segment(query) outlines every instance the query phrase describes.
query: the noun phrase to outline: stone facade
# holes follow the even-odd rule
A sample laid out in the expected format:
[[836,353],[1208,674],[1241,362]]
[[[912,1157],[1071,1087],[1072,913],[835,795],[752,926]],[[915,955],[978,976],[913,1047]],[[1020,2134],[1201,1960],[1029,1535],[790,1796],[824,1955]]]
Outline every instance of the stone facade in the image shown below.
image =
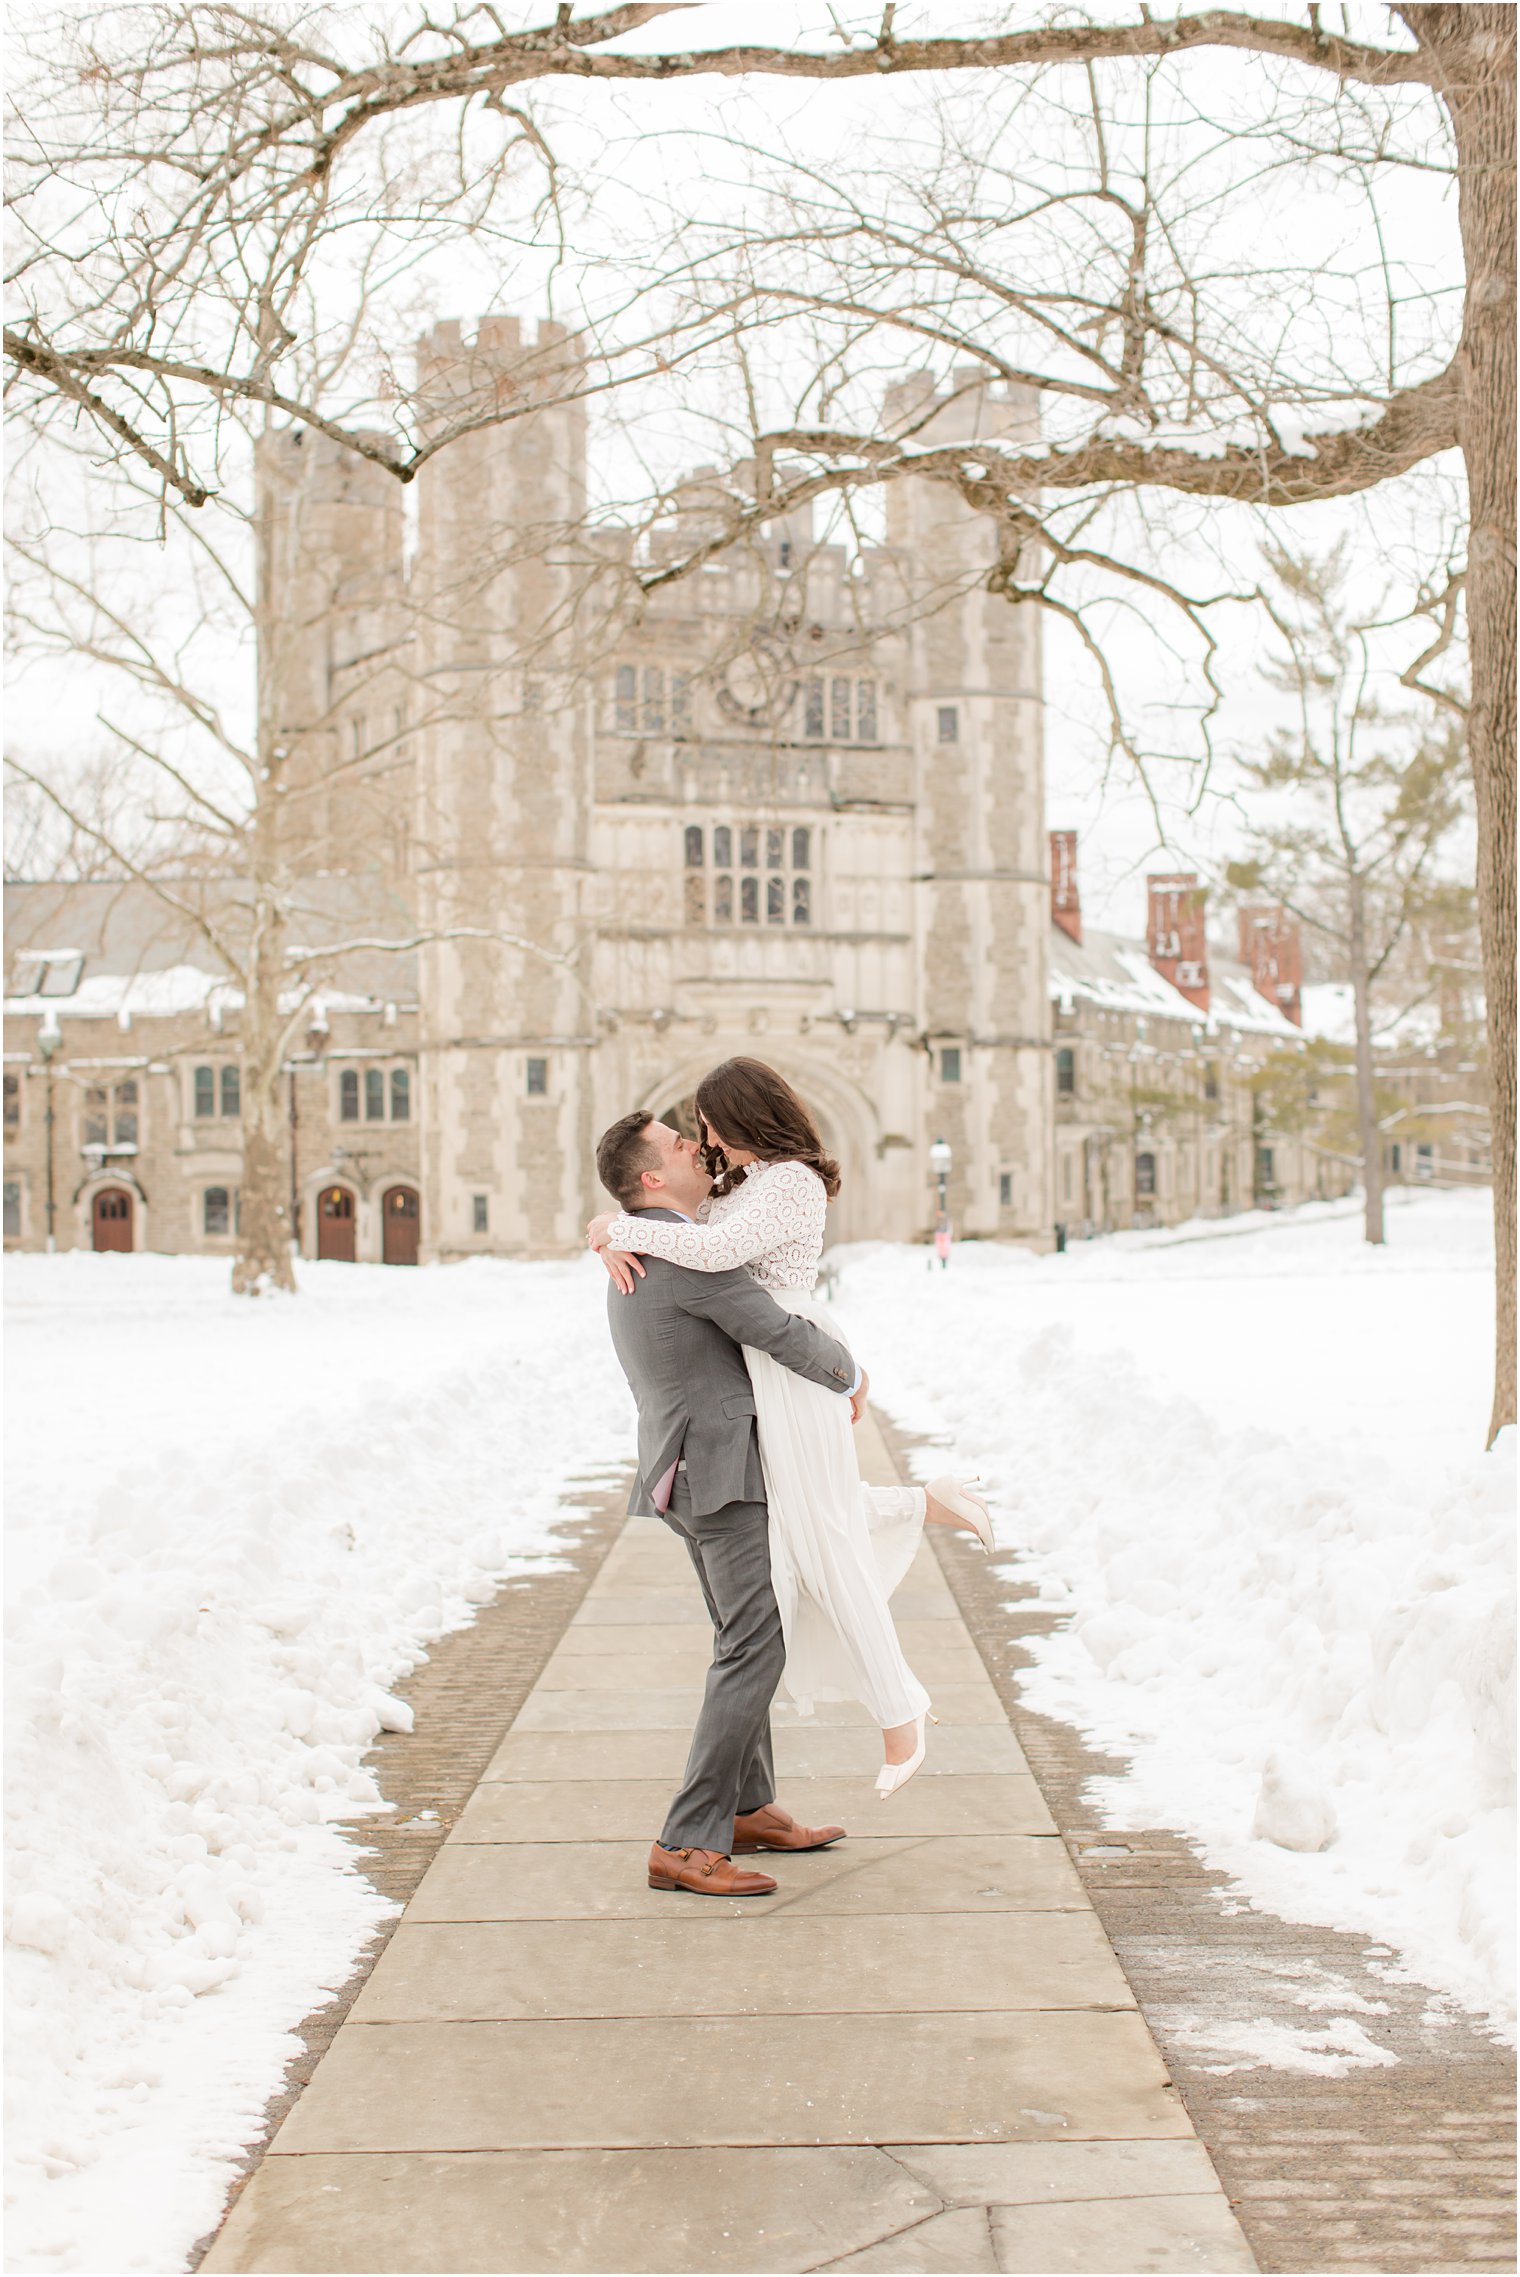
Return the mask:
[[[1075,1229],[1246,1203],[1261,1184],[1235,1070],[1273,1006],[1201,1013],[1153,970],[1144,1008],[1052,919],[1045,835],[1039,616],[986,593],[997,535],[940,485],[893,484],[883,546],[816,543],[807,515],[777,520],[684,579],[636,593],[632,539],[588,521],[586,408],[564,396],[575,343],[496,318],[474,334],[439,324],[420,350],[425,417],[444,428],[487,390],[522,415],[457,437],[418,477],[414,526],[392,477],[313,433],[274,435],[260,451],[261,702],[289,758],[286,857],[298,877],[386,905],[386,931],[421,945],[326,992],[290,1065],[292,1189],[304,1250],[377,1258],[413,1239],[422,1258],[571,1252],[595,1207],[595,1136],[630,1107],[677,1112],[705,1068],[737,1052],[773,1061],[808,1098],[845,1173],[831,1238],[917,1238],[934,1217],[930,1143],[950,1143],[949,1210],[957,1234],[1049,1246],[1058,1220]],[[162,940],[124,888],[24,888],[13,923],[7,1051],[7,1239],[39,1247],[47,1237],[46,1093],[52,1092],[53,1238],[59,1247],[123,1238],[152,1249],[229,1248],[239,1163],[235,1117],[222,1114],[221,1066],[236,1066],[237,1003],[192,942]],[[899,388],[888,410],[927,441],[1036,434],[1033,399],[962,374],[945,394]],[[658,567],[711,528],[716,477],[700,472],[679,488],[638,560]],[[1190,1137],[1170,1102],[1184,1060],[1196,1098]],[[127,1216],[96,1222],[102,1188],[128,1196]],[[1147,1151],[1155,1155],[1153,1196],[1134,1193]],[[135,1105],[92,1096],[135,1084]],[[39,959],[84,952],[79,971]],[[1294,1165],[1278,1190],[1310,1191]]]

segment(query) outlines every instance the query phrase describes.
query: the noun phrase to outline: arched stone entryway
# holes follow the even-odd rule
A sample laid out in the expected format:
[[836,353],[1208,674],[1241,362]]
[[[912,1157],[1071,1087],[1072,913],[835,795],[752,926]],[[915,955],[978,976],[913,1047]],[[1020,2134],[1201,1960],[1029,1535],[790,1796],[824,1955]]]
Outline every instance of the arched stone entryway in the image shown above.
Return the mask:
[[[871,1198],[867,1183],[875,1167],[878,1117],[870,1101],[834,1070],[799,1052],[764,1045],[755,1045],[749,1054],[775,1067],[798,1092],[812,1112],[825,1147],[841,1164],[841,1193],[829,1210],[828,1242],[843,1243],[871,1237]],[[661,1120],[673,1120],[680,1109],[689,1109],[700,1076],[726,1055],[721,1049],[677,1062],[658,1083],[649,1087],[640,1103]]]

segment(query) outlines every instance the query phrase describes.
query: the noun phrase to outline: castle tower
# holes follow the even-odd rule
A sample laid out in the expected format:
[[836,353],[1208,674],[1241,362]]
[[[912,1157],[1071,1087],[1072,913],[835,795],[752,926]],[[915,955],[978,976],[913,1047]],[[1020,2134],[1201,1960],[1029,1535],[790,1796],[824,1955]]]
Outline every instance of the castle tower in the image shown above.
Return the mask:
[[[430,938],[421,955],[424,1229],[434,1253],[560,1254],[580,1236],[593,1138],[587,1063],[597,1038],[582,966],[572,962],[582,935],[589,854],[591,689],[581,675],[577,625],[583,597],[586,426],[583,406],[569,398],[580,369],[574,343],[546,320],[529,340],[514,319],[492,318],[467,343],[458,323],[439,323],[419,345],[419,395],[426,428],[463,427],[419,476],[419,548],[412,584],[420,682],[425,693],[414,858],[420,920]],[[505,407],[520,413],[469,432],[469,422]]]
[[[910,582],[909,710],[914,764],[920,1027],[928,1048],[927,1137],[943,1136],[953,1148],[950,1210],[958,1232],[1046,1242],[1050,1226],[1050,1023],[1046,979],[1050,901],[1043,816],[1043,725],[1039,610],[1015,607],[985,588],[999,555],[999,527],[967,507],[945,483],[909,477],[888,491],[888,541]],[[980,440],[1021,445],[1038,439],[1038,417],[1031,391],[989,386],[975,368],[955,373],[950,389],[936,396],[920,381],[893,389],[886,409],[894,432],[908,424],[918,445]]]
[[408,734],[410,678],[402,489],[393,474],[312,429],[288,429],[267,433],[257,444],[259,678],[266,733],[284,760],[282,818],[287,858],[295,871],[379,871],[400,887],[405,877],[413,784]]

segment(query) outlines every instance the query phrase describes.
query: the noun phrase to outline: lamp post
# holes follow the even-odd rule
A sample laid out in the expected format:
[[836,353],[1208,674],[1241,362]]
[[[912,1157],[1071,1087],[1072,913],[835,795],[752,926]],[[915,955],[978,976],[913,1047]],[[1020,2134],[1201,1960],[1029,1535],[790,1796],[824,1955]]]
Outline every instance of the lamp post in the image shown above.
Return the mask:
[[937,1206],[934,1233],[934,1248],[943,1270],[948,1264],[952,1238],[947,1199],[947,1181],[953,1158],[950,1145],[942,1137],[935,1139],[929,1150],[929,1160],[937,1181]]

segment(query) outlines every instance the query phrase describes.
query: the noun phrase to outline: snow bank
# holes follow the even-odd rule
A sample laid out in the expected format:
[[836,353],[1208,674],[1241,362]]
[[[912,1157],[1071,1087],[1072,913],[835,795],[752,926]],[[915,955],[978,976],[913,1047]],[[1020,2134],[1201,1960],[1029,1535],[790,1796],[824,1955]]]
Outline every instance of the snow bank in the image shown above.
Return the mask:
[[9,1259],[14,1597],[8,1612],[11,1755],[9,1799],[11,1987],[10,2256],[20,2269],[172,2270],[219,2213],[228,2179],[294,2046],[289,2029],[344,1979],[387,1906],[356,1871],[350,1846],[328,1822],[379,1802],[360,1758],[377,1733],[411,1721],[389,1689],[440,1635],[466,1621],[503,1575],[551,1552],[563,1478],[622,1457],[630,1412],[602,1330],[598,1268],[477,1264],[408,1276],[365,1267],[308,1267],[300,1299],[248,1305],[227,1297],[225,1264],[184,1258]]
[[946,1274],[926,1274],[922,1252],[847,1251],[837,1306],[883,1401],[907,1425],[953,1436],[963,1461],[992,1480],[1011,1569],[1071,1618],[1038,1646],[1024,1696],[1130,1760],[1125,1778],[1098,1783],[1110,1824],[1163,1824],[1186,1833],[1256,1901],[1291,1918],[1365,1932],[1396,1947],[1414,1977],[1504,2023],[1513,2016],[1513,1447],[1478,1455],[1486,1393],[1485,1196],[1427,1195],[1394,1211],[1388,1251],[1367,1252],[1353,1223],[1276,1221],[1253,1237],[1148,1247],[1097,1242],[1069,1258],[1036,1260],[964,1248]]

